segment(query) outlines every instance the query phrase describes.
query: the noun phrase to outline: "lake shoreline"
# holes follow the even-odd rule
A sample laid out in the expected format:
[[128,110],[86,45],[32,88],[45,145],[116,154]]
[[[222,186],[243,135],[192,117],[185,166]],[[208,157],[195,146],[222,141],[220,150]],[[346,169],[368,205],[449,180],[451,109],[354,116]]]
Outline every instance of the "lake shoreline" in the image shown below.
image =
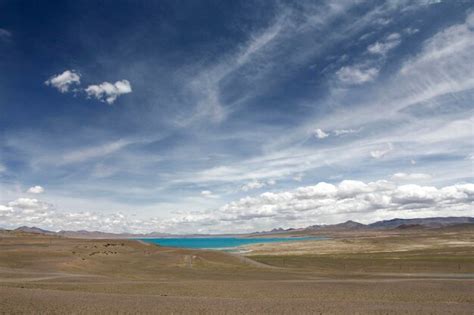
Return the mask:
[[180,238],[141,238],[136,240],[150,244],[153,244],[166,247],[170,247],[190,249],[217,250],[233,252],[237,253],[245,246],[257,244],[282,243],[312,241],[327,240],[328,238],[323,236],[315,237],[307,236],[309,237],[284,237],[262,238],[249,238],[227,237],[212,237]]

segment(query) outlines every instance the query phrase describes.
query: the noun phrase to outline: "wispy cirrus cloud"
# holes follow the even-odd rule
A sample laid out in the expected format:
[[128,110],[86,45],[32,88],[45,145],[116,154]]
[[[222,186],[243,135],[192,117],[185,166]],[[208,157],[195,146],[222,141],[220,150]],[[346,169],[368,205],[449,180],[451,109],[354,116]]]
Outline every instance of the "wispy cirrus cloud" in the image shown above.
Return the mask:
[[[472,126],[473,113],[471,104],[474,79],[468,65],[472,64],[472,16],[466,3],[449,7],[452,14],[435,21],[426,19],[431,14],[440,14],[447,2],[432,6],[419,2],[401,1],[368,6],[359,2],[305,1],[298,4],[280,3],[265,8],[265,14],[240,20],[242,11],[231,14],[234,19],[221,33],[202,26],[210,37],[186,38],[187,50],[176,45],[176,34],[189,34],[173,21],[168,21],[175,31],[159,33],[159,41],[146,35],[160,27],[153,23],[132,27],[120,37],[121,48],[113,51],[99,50],[97,58],[79,58],[72,63],[81,71],[80,83],[65,83],[62,90],[75,93],[77,104],[98,100],[106,103],[133,102],[133,106],[116,106],[105,112],[93,106],[72,107],[71,112],[64,110],[60,97],[55,100],[38,96],[38,104],[53,104],[44,116],[33,111],[37,119],[10,125],[1,138],[2,162],[7,170],[0,175],[2,188],[22,194],[29,188],[18,183],[40,183],[48,188],[48,195],[63,211],[123,209],[128,215],[138,208],[137,217],[153,215],[164,218],[171,215],[170,211],[189,209],[189,221],[196,209],[218,210],[220,205],[234,202],[253,192],[292,192],[296,185],[304,187],[323,181],[335,186],[335,182],[349,177],[368,183],[388,174],[395,174],[391,181],[441,187],[471,182]],[[88,38],[81,43],[94,52],[96,43]],[[125,95],[128,86],[116,87],[126,77],[133,95]],[[14,193],[10,193],[1,200],[8,207]],[[214,222],[205,212],[199,212],[199,217]],[[431,178],[420,179],[418,174],[430,174]],[[262,210],[262,220],[272,218]],[[198,21],[191,19],[188,25],[197,25]],[[50,51],[55,60],[63,58]],[[252,220],[251,213],[240,216]],[[140,52],[135,55],[134,47],[140,47]],[[136,31],[145,29],[151,29],[146,33]],[[90,95],[84,90],[91,86]],[[266,225],[261,221],[255,227]]]
[[8,30],[3,28],[0,28],[0,39],[5,40],[7,40],[11,38],[12,37],[12,33]]
[[256,189],[260,189],[267,186],[276,184],[276,181],[272,179],[266,181],[262,181],[254,180],[245,184],[241,186],[241,190],[245,192],[247,192]]
[[401,38],[400,34],[396,33],[389,34],[386,38],[381,41],[378,41],[368,47],[367,49],[369,53],[374,54],[384,55],[386,54],[391,50],[398,46],[401,42]]
[[423,180],[428,180],[432,178],[432,176],[428,174],[422,173],[408,173],[400,172],[392,175],[391,179],[393,180],[400,181],[404,181]]
[[73,163],[82,162],[91,159],[105,156],[116,152],[120,150],[130,144],[134,142],[130,140],[120,139],[115,141],[110,142],[96,146],[87,147],[83,149],[80,149],[65,153],[62,157],[62,161],[65,163]]
[[336,73],[337,77],[341,82],[346,84],[357,85],[372,81],[378,76],[379,68],[362,65],[355,65],[353,66],[345,66],[339,69]]

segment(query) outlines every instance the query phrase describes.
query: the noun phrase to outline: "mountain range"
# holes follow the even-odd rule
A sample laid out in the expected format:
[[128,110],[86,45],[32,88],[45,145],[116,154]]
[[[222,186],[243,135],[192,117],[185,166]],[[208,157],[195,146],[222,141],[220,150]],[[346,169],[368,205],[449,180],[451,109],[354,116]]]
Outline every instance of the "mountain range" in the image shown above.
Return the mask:
[[[350,220],[343,223],[328,225],[314,225],[299,229],[291,228],[287,229],[279,228],[268,231],[251,233],[252,235],[273,234],[279,234],[297,231],[303,232],[320,231],[342,231],[365,230],[381,230],[398,229],[421,228],[437,228],[455,225],[474,224],[474,217],[432,217],[430,218],[422,218],[406,219],[396,218],[389,220],[378,221],[370,224],[364,224]],[[58,232],[50,231],[35,227],[22,226],[12,231],[48,235],[55,235],[64,237],[75,238],[105,239],[116,238],[153,238],[176,237],[197,237],[210,236],[209,234],[181,235],[176,235],[172,234],[155,232],[143,234],[125,233],[111,233],[96,231],[88,231],[84,230],[76,231],[64,231],[62,230]]]

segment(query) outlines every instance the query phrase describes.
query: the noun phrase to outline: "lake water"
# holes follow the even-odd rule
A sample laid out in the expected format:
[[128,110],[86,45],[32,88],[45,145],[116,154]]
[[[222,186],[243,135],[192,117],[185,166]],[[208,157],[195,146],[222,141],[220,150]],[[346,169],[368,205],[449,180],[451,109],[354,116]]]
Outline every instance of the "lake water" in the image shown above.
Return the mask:
[[309,237],[265,238],[248,238],[226,237],[197,237],[195,238],[164,238],[142,239],[142,241],[168,247],[190,248],[207,249],[230,249],[244,245],[263,243],[290,242],[294,241],[315,240],[327,239],[323,237]]

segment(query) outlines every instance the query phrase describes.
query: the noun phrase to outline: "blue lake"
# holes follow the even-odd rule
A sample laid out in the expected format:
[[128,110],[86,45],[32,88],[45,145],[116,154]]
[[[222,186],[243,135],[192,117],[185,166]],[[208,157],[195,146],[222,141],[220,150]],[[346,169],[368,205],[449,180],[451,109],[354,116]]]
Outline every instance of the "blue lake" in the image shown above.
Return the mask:
[[291,242],[293,241],[316,240],[320,240],[327,239],[324,237],[304,237],[270,238],[248,238],[226,237],[198,237],[194,238],[166,238],[140,239],[142,241],[168,247],[190,248],[209,249],[229,249],[244,245],[262,243]]

